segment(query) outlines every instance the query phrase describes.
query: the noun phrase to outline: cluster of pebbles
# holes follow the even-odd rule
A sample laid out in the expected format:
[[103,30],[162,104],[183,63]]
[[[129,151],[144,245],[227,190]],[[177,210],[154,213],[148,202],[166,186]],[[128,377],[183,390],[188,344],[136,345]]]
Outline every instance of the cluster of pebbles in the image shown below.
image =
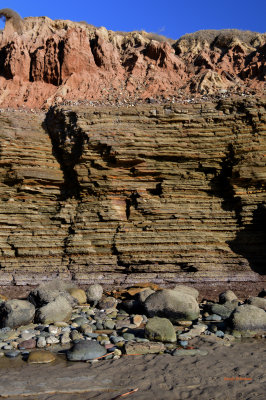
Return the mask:
[[244,337],[265,337],[266,327],[266,293],[264,289],[257,297],[253,297],[241,302],[231,290],[220,294],[218,303],[206,301],[198,302],[199,293],[196,289],[183,285],[179,285],[172,289],[160,289],[152,284],[104,293],[102,286],[97,284],[89,286],[86,291],[58,281],[42,284],[31,292],[26,300],[9,300],[0,295],[0,357],[21,357],[30,363],[47,363],[56,359],[56,353],[64,354],[69,361],[84,361],[95,362],[99,360],[117,359],[124,355],[156,353],[169,353],[173,355],[206,355],[207,352],[191,346],[189,341],[201,335],[208,335],[228,346],[233,339]]

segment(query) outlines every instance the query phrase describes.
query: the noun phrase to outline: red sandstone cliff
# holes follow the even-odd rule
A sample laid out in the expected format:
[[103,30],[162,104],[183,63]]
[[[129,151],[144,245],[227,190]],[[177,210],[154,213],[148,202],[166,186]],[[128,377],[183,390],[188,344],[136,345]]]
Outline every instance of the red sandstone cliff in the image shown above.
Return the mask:
[[176,41],[170,40],[165,41],[160,37],[142,32],[119,33],[85,24],[59,20],[53,21],[46,17],[23,19],[23,34],[13,31],[9,20],[0,36],[0,107],[47,107],[55,103],[61,103],[66,100],[77,101],[101,100],[108,104],[140,101],[149,98],[177,101],[188,95],[209,95],[218,94],[224,96],[228,93],[262,93],[265,89],[266,34],[262,34],[232,30],[228,31],[203,31],[185,36]]

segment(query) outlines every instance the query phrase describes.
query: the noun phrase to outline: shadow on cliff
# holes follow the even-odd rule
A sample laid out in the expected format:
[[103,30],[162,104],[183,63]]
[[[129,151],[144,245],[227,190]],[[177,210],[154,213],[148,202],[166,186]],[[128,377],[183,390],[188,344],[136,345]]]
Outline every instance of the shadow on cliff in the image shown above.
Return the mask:
[[[43,128],[49,136],[52,144],[52,149],[53,155],[59,163],[63,173],[64,181],[60,188],[60,200],[65,200],[69,198],[73,198],[80,199],[80,184],[78,180],[77,172],[75,170],[75,166],[78,162],[82,154],[83,148],[83,138],[81,132],[70,129],[64,121],[64,115],[59,113],[54,112],[53,106],[47,113],[43,124]],[[76,116],[74,112],[68,114],[71,126],[75,126],[76,120]]]
[[[262,275],[266,275],[266,203],[259,204],[253,213],[252,222],[248,225],[244,225],[242,218],[243,206],[241,197],[235,195],[233,187],[233,181],[237,176],[233,171],[234,166],[237,165],[237,161],[235,157],[235,152],[233,146],[229,144],[228,148],[228,152],[221,165],[221,170],[217,174],[217,170],[209,171],[205,171],[201,168],[204,172],[213,173],[214,177],[210,180],[211,191],[210,195],[214,195],[223,199],[222,206],[223,210],[235,213],[237,233],[235,239],[227,242],[233,252],[242,256],[247,260],[252,270],[257,273]],[[258,189],[261,189],[260,183],[258,183]]]
[[266,275],[266,204],[260,204],[257,208],[253,213],[252,223],[248,225],[242,230],[238,232],[235,239],[231,241],[227,242],[232,250],[236,253],[241,255],[247,259],[252,270],[257,273],[262,275]]

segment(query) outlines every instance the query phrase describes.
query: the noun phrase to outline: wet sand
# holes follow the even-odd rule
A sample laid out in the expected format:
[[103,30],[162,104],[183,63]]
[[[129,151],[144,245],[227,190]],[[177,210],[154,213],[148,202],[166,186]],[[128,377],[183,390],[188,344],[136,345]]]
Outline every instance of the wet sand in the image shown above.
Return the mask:
[[252,339],[239,342],[233,342],[230,347],[224,346],[224,341],[205,336],[190,341],[197,348],[208,351],[208,356],[173,356],[169,354],[159,355],[133,356],[124,356],[118,360],[100,361],[95,364],[79,362],[75,363],[66,362],[64,356],[59,356],[54,363],[45,365],[30,365],[20,359],[8,360],[4,358],[0,358],[0,383],[1,391],[0,398],[6,398],[16,400],[26,399],[33,400],[79,400],[84,399],[111,400],[122,394],[138,387],[138,391],[122,398],[133,400],[177,400],[182,399],[199,400],[264,400],[266,388],[266,348],[264,339]]

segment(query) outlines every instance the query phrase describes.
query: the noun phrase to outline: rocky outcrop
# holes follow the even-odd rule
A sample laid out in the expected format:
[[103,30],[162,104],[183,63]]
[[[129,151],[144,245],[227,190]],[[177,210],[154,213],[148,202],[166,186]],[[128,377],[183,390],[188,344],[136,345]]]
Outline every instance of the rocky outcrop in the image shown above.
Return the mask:
[[261,93],[265,91],[265,63],[266,35],[252,32],[244,32],[235,30],[213,31],[204,31],[183,37],[176,41],[144,32],[114,32],[83,23],[59,20],[53,21],[46,17],[24,19],[16,30],[8,17],[4,32],[0,34],[0,107],[48,108],[55,103],[100,101],[109,104],[135,103],[148,99],[166,99],[176,102],[192,94],[196,96],[235,93],[241,94],[254,93]]
[[0,163],[0,221],[1,225],[0,248],[0,284],[31,284],[59,275],[61,279],[74,278],[80,283],[127,283],[147,280],[160,282],[259,281],[265,278],[265,228],[266,208],[265,203],[266,179],[265,98],[239,99],[213,102],[197,102],[189,104],[141,105],[133,107],[54,107],[46,114],[36,113],[1,111]]

